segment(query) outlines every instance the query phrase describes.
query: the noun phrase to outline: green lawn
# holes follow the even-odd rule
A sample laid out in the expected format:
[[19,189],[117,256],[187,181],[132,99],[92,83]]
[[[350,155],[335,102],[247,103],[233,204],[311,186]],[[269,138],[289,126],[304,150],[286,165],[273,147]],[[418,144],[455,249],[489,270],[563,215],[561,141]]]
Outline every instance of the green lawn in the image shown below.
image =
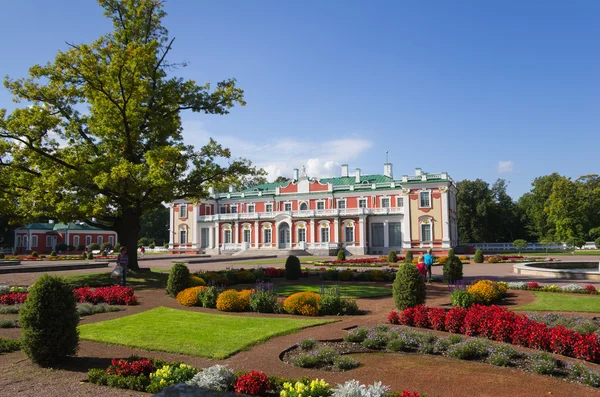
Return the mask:
[[[526,257],[531,256],[539,257],[542,256],[573,256],[572,251],[562,251],[556,252],[548,251],[547,254],[544,250],[544,252],[521,252],[523,253],[515,252],[505,252],[497,254],[497,255],[522,255]],[[574,256],[600,255],[600,250],[579,250],[574,252]],[[496,255],[496,254],[486,254],[484,255]]]
[[210,314],[159,307],[148,311],[108,321],[83,325],[79,327],[81,339],[128,346],[138,348],[184,354],[217,359],[222,359],[230,356],[255,344],[261,343],[273,337],[296,332],[303,328],[328,323],[333,321],[310,318],[268,318]]
[[[386,296],[392,295],[392,290],[390,288],[366,285],[339,285],[341,297],[356,298],[368,298]],[[320,293],[320,285],[288,285],[276,287],[277,294],[287,296],[299,292],[311,292]],[[326,287],[331,287],[331,285],[326,285]]]
[[[286,258],[276,259],[271,259],[253,260],[231,263],[234,265],[242,267],[245,265],[285,265]],[[301,263],[318,260],[313,257],[299,257]],[[241,259],[237,259],[238,261]]]
[[535,292],[532,292],[535,297],[535,302],[515,308],[512,310],[531,311],[555,311],[578,312],[600,313],[600,296],[596,295],[587,295],[581,294],[577,295],[573,295],[561,293]]
[[[166,288],[169,269],[151,269],[151,271],[137,272],[129,270],[127,274],[127,285],[132,287],[145,288]],[[83,273],[65,275],[65,277],[70,284],[96,286],[110,284],[116,284],[115,279],[111,278],[110,275],[112,269],[104,272]]]

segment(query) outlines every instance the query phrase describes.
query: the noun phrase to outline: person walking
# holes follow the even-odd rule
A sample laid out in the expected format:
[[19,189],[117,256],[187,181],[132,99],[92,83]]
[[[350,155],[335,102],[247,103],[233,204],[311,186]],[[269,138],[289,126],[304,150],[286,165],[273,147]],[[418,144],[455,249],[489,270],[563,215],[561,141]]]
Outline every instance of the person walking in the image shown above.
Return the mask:
[[117,266],[120,266],[122,270],[121,275],[121,280],[117,280],[119,286],[119,281],[123,282],[121,284],[124,288],[126,285],[126,276],[128,264],[127,248],[126,247],[122,247],[118,256],[116,260]]
[[426,273],[426,267],[424,263],[424,258],[423,256],[419,256],[417,265],[416,265],[419,272],[423,281],[425,281]]
[[426,254],[423,258],[427,273],[427,282],[430,283],[432,279],[432,271],[433,259],[432,250],[428,249]]
[[142,257],[144,256],[145,252],[145,247],[142,245],[140,248],[140,252]]

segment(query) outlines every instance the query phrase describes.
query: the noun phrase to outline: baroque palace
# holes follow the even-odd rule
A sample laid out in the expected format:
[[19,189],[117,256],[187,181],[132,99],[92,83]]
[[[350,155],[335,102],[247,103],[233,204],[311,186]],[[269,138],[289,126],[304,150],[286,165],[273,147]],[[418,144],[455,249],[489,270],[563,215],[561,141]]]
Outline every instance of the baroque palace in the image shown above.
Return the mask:
[[202,252],[213,254],[242,252],[282,254],[286,251],[303,251],[315,255],[334,255],[342,247],[349,253],[358,255],[373,254],[387,254],[390,250],[423,252],[430,248],[441,254],[458,244],[456,201],[456,187],[447,173],[429,174],[417,168],[413,176],[404,175],[394,180],[392,163],[385,163],[383,174],[365,175],[357,168],[354,175],[348,175],[348,165],[341,165],[341,177],[315,179],[294,169],[294,179],[288,182],[262,184],[240,192],[230,187],[228,192],[218,193],[209,187],[209,197],[195,204],[181,199],[170,205],[170,252]]

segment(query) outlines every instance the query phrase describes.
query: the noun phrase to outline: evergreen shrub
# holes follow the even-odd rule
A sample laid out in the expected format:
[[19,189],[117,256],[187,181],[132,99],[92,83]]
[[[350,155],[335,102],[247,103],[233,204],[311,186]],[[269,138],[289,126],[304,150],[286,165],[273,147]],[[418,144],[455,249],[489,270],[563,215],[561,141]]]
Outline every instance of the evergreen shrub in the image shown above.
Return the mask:
[[453,254],[452,256],[449,255],[443,266],[443,275],[444,279],[447,283],[452,284],[459,280],[463,280],[463,268],[462,261],[457,256]]
[[188,267],[184,263],[178,262],[173,265],[173,266],[169,275],[167,283],[167,293],[174,297],[181,291],[188,288],[190,279],[190,273]]
[[484,259],[483,251],[481,249],[477,249],[474,255],[474,262],[477,263],[483,263]]
[[74,355],[77,351],[79,340],[79,334],[77,328],[79,321],[76,305],[76,299],[70,284],[61,278],[44,274],[29,288],[29,295],[20,312],[19,323],[22,328],[22,338],[21,343],[22,349],[33,362],[43,366],[48,366],[68,356]]
[[52,257],[56,257],[57,255],[57,251],[53,250],[52,252],[51,250],[50,256]]
[[[94,259],[94,257],[92,253],[93,252],[89,252],[87,255],[87,259],[90,260]],[[83,255],[85,258],[85,253]]]
[[595,247],[598,249],[600,249],[600,237],[598,237],[597,239],[596,237],[595,243]]
[[285,265],[285,278],[289,280],[298,280],[301,276],[301,267],[299,258],[291,254],[287,259]]
[[408,263],[404,263],[399,266],[392,288],[395,305],[399,310],[403,310],[409,307],[414,307],[425,302],[425,298],[426,294],[424,281],[415,265]]
[[60,243],[56,245],[56,250],[61,251],[66,251],[68,247],[68,245],[64,243]]
[[398,260],[397,254],[395,250],[390,250],[388,253],[388,258],[387,256],[388,263],[396,263]]
[[405,257],[405,263],[412,263],[413,261],[413,255],[412,251],[407,251]]
[[39,257],[39,255],[37,251],[32,251],[30,255],[30,256],[35,258]]
[[340,261],[344,261],[346,260],[346,256],[344,250],[342,249],[340,249],[337,254],[337,260]]

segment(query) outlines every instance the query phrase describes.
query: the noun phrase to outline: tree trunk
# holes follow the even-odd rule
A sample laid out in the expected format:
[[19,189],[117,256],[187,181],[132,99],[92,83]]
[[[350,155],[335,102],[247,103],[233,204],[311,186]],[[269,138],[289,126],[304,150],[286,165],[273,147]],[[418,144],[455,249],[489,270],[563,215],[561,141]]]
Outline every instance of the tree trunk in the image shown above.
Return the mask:
[[115,230],[118,234],[119,244],[127,248],[128,260],[128,268],[132,270],[139,270],[139,266],[137,258],[137,249],[139,234],[141,227],[141,216],[139,212],[134,209],[125,209],[121,220],[115,222]]

